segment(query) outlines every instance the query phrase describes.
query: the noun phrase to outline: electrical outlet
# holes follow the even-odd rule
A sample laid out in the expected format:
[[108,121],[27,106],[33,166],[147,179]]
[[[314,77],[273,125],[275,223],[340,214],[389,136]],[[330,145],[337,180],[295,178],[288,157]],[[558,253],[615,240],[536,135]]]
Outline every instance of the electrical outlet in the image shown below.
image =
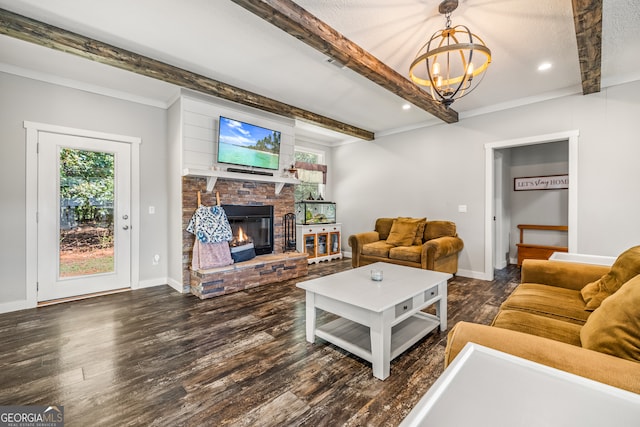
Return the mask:
[[159,263],[160,257],[157,253],[153,258],[152,265],[158,265]]

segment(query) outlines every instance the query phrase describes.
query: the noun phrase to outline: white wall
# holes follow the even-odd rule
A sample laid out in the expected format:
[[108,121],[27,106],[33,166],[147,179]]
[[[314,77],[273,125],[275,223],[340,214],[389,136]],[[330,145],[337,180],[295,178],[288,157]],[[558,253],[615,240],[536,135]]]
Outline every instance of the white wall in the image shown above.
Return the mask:
[[208,170],[214,165],[223,169],[230,167],[251,169],[247,167],[237,166],[217,163],[217,137],[219,116],[223,116],[281,132],[279,171],[273,171],[275,177],[284,174],[284,169],[294,162],[294,120],[254,109],[227,101],[200,94],[192,94],[188,96],[183,96],[181,101],[182,111],[182,158],[183,168],[191,168]]
[[[166,283],[167,267],[167,211],[168,201],[166,193],[167,177],[166,110],[90,93],[0,72],[0,200],[2,204],[0,226],[0,312],[23,308],[26,299],[25,242],[26,228],[25,197],[25,136],[24,121],[29,121],[122,135],[140,137],[140,201],[141,213],[139,281],[142,286]],[[160,264],[153,266],[152,262],[155,254],[160,256]],[[155,206],[155,215],[148,214],[148,206]]]
[[[578,157],[578,252],[612,256],[640,243],[640,198],[635,196],[640,176],[640,147],[636,123],[640,113],[640,81],[608,88],[597,94],[572,96],[469,118],[463,118],[456,124],[444,124],[335,148],[333,174],[336,184],[334,194],[340,210],[345,250],[349,250],[347,239],[350,234],[373,229],[375,218],[383,216],[426,216],[431,219],[448,219],[456,222],[459,234],[466,244],[459,261],[459,275],[484,276],[484,240],[484,144],[488,143],[579,129]],[[467,204],[468,213],[458,213],[457,206]]]

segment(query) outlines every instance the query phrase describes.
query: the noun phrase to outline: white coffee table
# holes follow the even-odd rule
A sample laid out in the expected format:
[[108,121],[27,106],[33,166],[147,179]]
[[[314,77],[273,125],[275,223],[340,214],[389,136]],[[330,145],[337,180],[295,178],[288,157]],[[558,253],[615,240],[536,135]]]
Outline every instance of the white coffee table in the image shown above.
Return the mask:
[[[374,377],[381,379],[389,377],[391,361],[437,327],[442,331],[446,331],[447,307],[447,281],[453,275],[444,273],[385,263],[377,263],[299,283],[298,287],[306,290],[306,339],[313,344],[316,336],[334,344],[372,363]],[[316,312],[317,308],[335,314],[341,317],[321,326],[316,326]],[[372,269],[383,270],[383,280],[379,282],[372,281],[369,274]],[[419,311],[434,304],[437,314],[433,315]]]
[[508,427],[569,426],[592,427],[612,426],[621,427],[638,427],[640,418],[640,395],[492,349],[468,342],[464,348],[401,423],[400,427],[437,426],[442,427],[477,426]]

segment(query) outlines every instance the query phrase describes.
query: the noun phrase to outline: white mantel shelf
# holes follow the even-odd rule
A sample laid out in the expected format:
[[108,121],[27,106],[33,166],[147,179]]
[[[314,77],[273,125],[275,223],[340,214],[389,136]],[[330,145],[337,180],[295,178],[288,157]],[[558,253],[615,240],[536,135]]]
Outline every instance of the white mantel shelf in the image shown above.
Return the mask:
[[273,176],[256,174],[221,171],[201,169],[185,168],[183,171],[183,176],[188,176],[207,177],[207,192],[211,192],[213,189],[218,178],[242,181],[249,181],[275,183],[275,193],[276,195],[280,193],[285,184],[301,184],[300,180],[293,178]]

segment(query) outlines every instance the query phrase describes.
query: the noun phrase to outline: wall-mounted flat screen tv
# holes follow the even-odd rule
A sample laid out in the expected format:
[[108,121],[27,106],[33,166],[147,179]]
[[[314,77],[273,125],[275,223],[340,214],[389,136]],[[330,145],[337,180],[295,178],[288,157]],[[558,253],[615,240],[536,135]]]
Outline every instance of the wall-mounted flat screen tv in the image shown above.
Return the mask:
[[219,120],[218,149],[218,162],[222,163],[275,170],[279,169],[279,159],[281,136],[281,132],[261,127],[221,116]]

